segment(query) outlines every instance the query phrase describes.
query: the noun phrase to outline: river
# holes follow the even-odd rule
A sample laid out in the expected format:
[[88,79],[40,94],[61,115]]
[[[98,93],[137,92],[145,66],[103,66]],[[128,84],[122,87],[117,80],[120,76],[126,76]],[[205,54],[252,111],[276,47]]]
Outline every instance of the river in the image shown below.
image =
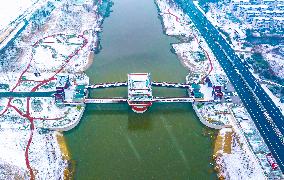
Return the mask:
[[[88,105],[81,121],[77,127],[64,134],[72,156],[76,163],[76,170],[75,179],[83,180],[94,179],[112,179],[117,180],[136,179],[216,179],[216,175],[213,171],[211,156],[213,150],[212,146],[213,140],[207,135],[203,135],[207,129],[199,121],[190,104],[154,104],[145,114],[136,114],[125,104],[116,104],[112,105]],[[91,83],[122,81],[127,81],[127,73],[136,72],[151,72],[152,80],[159,81],[184,82],[187,71],[181,64],[174,53],[170,52],[171,43],[178,42],[177,39],[164,35],[161,22],[158,16],[157,8],[153,0],[115,0],[111,15],[104,22],[101,37],[102,50],[95,57],[94,62],[87,72]],[[91,97],[127,96],[127,87],[107,90],[96,90],[91,92]],[[156,88],[152,91],[154,96],[183,96],[187,93],[183,90]]]

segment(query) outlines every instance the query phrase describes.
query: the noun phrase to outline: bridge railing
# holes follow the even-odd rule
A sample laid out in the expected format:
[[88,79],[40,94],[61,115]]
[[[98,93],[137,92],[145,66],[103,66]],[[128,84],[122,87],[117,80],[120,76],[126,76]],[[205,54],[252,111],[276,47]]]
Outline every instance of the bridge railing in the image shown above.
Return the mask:
[[189,84],[181,83],[165,82],[152,82],[151,85],[153,86],[166,87],[181,88],[191,88],[193,87]]
[[102,103],[122,103],[127,102],[127,99],[125,98],[97,98],[95,99],[86,99],[85,98],[84,103],[94,103],[96,104],[99,103],[97,104]]
[[172,102],[178,102],[182,103],[183,102],[187,103],[189,102],[193,102],[195,101],[194,98],[190,97],[173,97],[169,98],[159,97],[155,97],[154,99],[153,97],[153,102],[165,102],[163,103]]
[[102,83],[90,85],[86,86],[87,90],[88,89],[104,88],[115,87],[127,86],[127,82],[112,82],[108,83]]
[[[102,83],[90,85],[86,86],[86,88],[91,89],[102,88],[119,87],[123,86],[127,86],[129,84],[126,82],[112,82],[108,83]],[[151,85],[154,86],[164,87],[181,88],[191,88],[193,87],[189,84],[182,83],[166,82],[152,82]]]
[[[201,98],[187,97],[169,97],[171,98],[163,97],[154,97],[154,98],[146,102],[168,103],[181,103],[198,102],[207,102],[207,100]],[[124,103],[128,102],[128,99],[124,98],[95,98],[93,99],[86,99],[82,102],[72,102],[64,101],[64,104],[69,105],[77,105],[87,103],[87,104],[91,103],[98,104],[103,103],[101,104],[108,103]]]

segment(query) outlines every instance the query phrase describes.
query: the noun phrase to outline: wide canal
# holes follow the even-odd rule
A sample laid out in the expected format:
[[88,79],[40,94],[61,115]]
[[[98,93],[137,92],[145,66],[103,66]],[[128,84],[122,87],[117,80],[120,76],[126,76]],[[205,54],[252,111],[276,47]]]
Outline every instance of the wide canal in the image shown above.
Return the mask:
[[[199,121],[190,104],[155,104],[144,114],[136,114],[125,104],[115,105],[88,105],[83,118],[78,126],[65,134],[72,157],[76,163],[76,171],[75,178],[84,180],[93,179],[168,179],[216,179],[211,160],[213,140],[205,133],[209,131]],[[187,71],[180,63],[176,56],[170,50],[170,44],[178,41],[163,34],[162,25],[155,5],[153,0],[114,0],[113,11],[103,24],[103,30],[101,42],[102,48],[101,52],[95,56],[94,62],[87,72],[91,83],[122,81],[127,81],[127,73],[136,72],[150,72],[154,81],[184,82]],[[92,97],[127,96],[127,88],[120,88],[107,90],[98,90],[90,92]],[[153,91],[154,96],[183,96],[187,93],[183,90],[173,90],[158,88]]]

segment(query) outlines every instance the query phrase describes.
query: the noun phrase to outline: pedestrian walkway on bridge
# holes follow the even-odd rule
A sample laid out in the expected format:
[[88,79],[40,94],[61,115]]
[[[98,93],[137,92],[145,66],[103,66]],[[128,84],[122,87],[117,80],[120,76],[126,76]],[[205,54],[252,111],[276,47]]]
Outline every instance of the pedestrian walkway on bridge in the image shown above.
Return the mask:
[[55,93],[55,91],[50,91],[46,92],[0,92],[0,98],[7,97],[5,98],[12,97],[53,97],[53,96]]
[[[79,85],[75,88],[76,90],[72,101],[68,100],[64,100],[63,103],[67,105],[88,104],[92,103],[96,104],[115,103],[128,103],[132,107],[133,111],[138,113],[142,113],[146,111],[153,103],[186,103],[198,101],[201,102],[205,101],[203,95],[200,91],[200,86],[196,84],[177,83],[171,82],[152,82],[151,80],[150,73],[129,73],[127,82],[110,82],[88,85]],[[114,88],[116,87],[128,87],[128,97],[123,97],[107,98],[109,97],[101,98],[93,98],[91,99],[87,97],[87,93],[85,93],[85,90],[97,89],[106,88]],[[152,87],[180,88],[188,90],[189,97],[154,97],[152,94]],[[199,93],[199,96],[195,95]]]

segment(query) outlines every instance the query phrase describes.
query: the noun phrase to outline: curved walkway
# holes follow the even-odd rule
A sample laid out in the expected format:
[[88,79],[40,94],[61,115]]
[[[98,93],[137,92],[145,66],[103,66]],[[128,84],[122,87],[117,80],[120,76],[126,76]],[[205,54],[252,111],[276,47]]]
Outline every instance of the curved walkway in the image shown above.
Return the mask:
[[[47,119],[38,117],[31,117],[30,114],[30,97],[27,97],[26,109],[26,113],[25,113],[21,111],[16,107],[11,104],[13,97],[10,97],[6,106],[4,110],[0,115],[0,116],[6,113],[9,108],[12,108],[21,116],[28,119],[30,122],[30,131],[31,129],[29,140],[28,138],[28,143],[25,150],[25,157],[26,165],[30,173],[30,179],[33,180],[35,179],[35,176],[29,162],[29,148],[31,144],[33,136],[33,132],[35,127],[34,124],[34,120],[58,120],[62,118]],[[68,64],[72,58],[76,55],[87,45],[88,41],[83,35],[79,35],[76,37],[80,38],[84,38],[83,43],[80,47],[70,54],[69,54],[67,58],[64,62],[65,62],[60,68],[56,70],[52,76],[47,79],[45,79],[41,81],[36,81],[39,83],[35,86],[34,86],[30,92],[34,92],[38,90],[39,88],[52,80],[55,80],[55,76],[63,70]],[[31,64],[33,57],[32,54],[29,62],[27,66],[21,74],[16,84],[12,89],[10,92],[14,92],[14,91],[24,80],[22,80],[23,75],[27,72],[31,65]],[[45,39],[50,37],[54,37],[56,39],[57,36],[65,36],[65,34],[55,34],[43,38],[37,41],[37,42],[32,45],[33,48],[37,46]]]

